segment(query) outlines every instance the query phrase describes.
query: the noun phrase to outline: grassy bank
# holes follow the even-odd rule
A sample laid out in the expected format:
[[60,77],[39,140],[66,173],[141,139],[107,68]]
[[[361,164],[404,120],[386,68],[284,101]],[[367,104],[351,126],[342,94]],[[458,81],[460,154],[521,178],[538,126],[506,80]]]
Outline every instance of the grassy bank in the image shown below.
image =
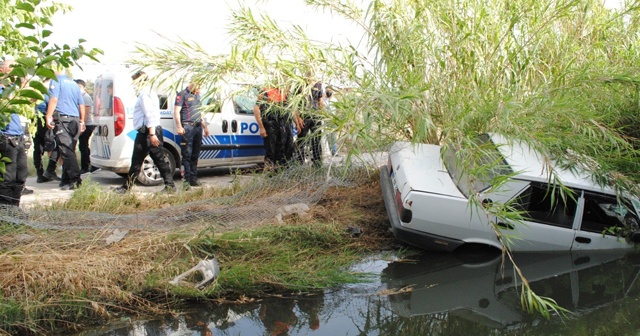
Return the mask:
[[[24,236],[34,237],[28,243],[0,251],[0,333],[48,333],[53,330],[77,329],[90,322],[103,321],[127,314],[155,314],[169,312],[192,300],[223,300],[242,301],[269,294],[312,291],[350,282],[361,281],[365,275],[349,273],[347,267],[368,253],[389,248],[394,242],[386,227],[386,215],[376,178],[356,187],[333,187],[324,192],[319,202],[312,206],[309,218],[289,217],[282,223],[272,220],[241,228],[222,228],[216,223],[204,223],[168,231],[131,230],[123,240],[107,246],[102,238],[105,232],[88,233],[84,231],[67,231],[63,241],[49,230],[37,230],[28,227],[4,225],[3,231],[11,231],[11,235],[4,235],[1,239],[17,239]],[[128,212],[171,204],[171,197],[157,196],[143,199],[131,194],[120,200],[118,209],[112,195],[83,186],[69,202],[52,205],[66,209],[97,207],[114,211]],[[219,279],[201,291],[189,284],[200,280],[198,275],[188,279],[188,283],[178,286],[169,284],[170,280],[194,266],[199,260],[216,256],[220,262],[221,272]],[[176,202],[233,193],[238,186],[223,190],[200,189],[177,198]],[[362,235],[354,236],[346,230],[349,225],[363,230]]]

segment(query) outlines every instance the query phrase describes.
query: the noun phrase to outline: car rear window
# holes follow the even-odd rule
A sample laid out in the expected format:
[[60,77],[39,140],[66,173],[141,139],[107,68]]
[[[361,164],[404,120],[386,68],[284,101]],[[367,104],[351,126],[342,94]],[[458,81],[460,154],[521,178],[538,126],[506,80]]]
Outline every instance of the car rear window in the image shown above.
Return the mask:
[[444,162],[448,172],[460,191],[467,197],[473,193],[479,193],[489,188],[496,177],[511,175],[513,171],[504,158],[497,147],[491,140],[489,134],[482,134],[475,138],[472,145],[464,148],[452,144],[445,148],[444,158]]
[[95,117],[106,116],[113,116],[113,78],[98,79],[94,85],[94,98],[93,96],[94,105],[92,111]]

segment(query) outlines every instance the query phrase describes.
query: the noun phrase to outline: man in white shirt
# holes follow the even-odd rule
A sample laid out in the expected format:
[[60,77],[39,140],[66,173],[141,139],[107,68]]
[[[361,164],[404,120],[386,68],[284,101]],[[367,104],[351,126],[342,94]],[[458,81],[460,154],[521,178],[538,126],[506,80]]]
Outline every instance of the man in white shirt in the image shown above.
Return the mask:
[[132,188],[139,173],[145,157],[149,154],[154,163],[158,168],[164,181],[165,186],[164,192],[172,192],[176,190],[175,184],[173,178],[174,172],[170,171],[170,166],[164,158],[163,145],[163,130],[160,124],[159,100],[157,94],[149,87],[144,85],[148,78],[144,72],[138,71],[132,77],[134,84],[138,90],[138,97],[135,105],[133,117],[133,126],[138,132],[135,139],[131,163],[127,179],[123,185],[113,190],[119,193],[124,193],[128,191]]

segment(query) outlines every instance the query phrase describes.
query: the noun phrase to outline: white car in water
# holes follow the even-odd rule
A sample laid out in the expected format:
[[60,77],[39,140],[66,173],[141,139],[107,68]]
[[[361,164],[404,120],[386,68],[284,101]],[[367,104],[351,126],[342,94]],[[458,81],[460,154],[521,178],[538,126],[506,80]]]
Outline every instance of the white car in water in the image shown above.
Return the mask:
[[[640,239],[638,231],[638,202],[633,198],[617,197],[613,190],[599,186],[585,172],[564,170],[555,166],[558,179],[572,191],[572,197],[561,198],[560,189],[549,184],[550,179],[541,156],[524,143],[507,141],[506,137],[496,134],[484,134],[477,139],[485,145],[492,160],[500,160],[503,174],[514,174],[497,192],[482,182],[466,183],[464,172],[456,169],[454,148],[447,150],[443,161],[442,147],[437,145],[397,142],[391,148],[387,165],[381,167],[380,177],[383,196],[392,231],[397,238],[412,245],[425,249],[452,251],[465,246],[487,246],[503,248],[491,223],[496,223],[502,235],[510,237],[509,248],[513,251],[550,251],[632,249]],[[480,202],[498,202],[504,205],[508,202],[523,214],[524,222],[516,222],[502,218],[492,218],[469,203],[469,195],[477,195]]]

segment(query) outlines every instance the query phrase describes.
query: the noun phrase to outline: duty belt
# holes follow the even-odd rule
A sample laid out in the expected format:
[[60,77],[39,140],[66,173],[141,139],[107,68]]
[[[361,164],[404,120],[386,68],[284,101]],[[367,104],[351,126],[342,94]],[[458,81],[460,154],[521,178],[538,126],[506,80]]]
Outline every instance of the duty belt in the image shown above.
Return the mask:
[[202,122],[200,121],[196,121],[198,122],[185,122],[181,123],[184,125],[188,125],[192,126],[197,127],[202,125]]
[[23,135],[11,135],[3,134],[4,137],[8,139],[16,140],[20,140],[23,139]]

